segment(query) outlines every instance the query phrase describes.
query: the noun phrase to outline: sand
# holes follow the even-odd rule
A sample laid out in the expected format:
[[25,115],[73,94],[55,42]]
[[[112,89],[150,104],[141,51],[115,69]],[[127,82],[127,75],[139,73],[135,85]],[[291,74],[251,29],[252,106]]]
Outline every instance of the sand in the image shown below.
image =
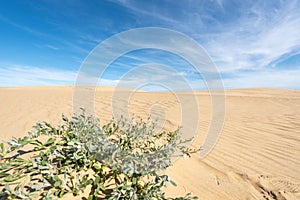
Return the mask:
[[[277,89],[240,89],[226,91],[226,115],[223,128],[218,142],[213,150],[208,156],[201,160],[198,154],[194,155],[189,159],[180,159],[166,172],[179,186],[168,186],[166,192],[170,195],[183,195],[189,191],[203,199],[300,199],[300,91]],[[62,112],[71,117],[73,110],[73,86],[48,87],[32,87],[0,88],[0,139],[8,139],[13,136],[18,137],[24,136],[38,120],[44,120],[58,125]],[[152,108],[152,114],[164,128],[169,130],[177,128],[181,120],[181,110],[180,103],[173,93],[148,93],[140,91],[133,94],[129,102],[129,113],[146,118]],[[193,143],[192,147],[199,147],[202,143],[210,124],[212,108],[211,99],[208,93],[204,91],[195,92],[199,111],[199,120],[196,138]],[[112,99],[114,88],[110,87],[102,87],[97,89],[95,101],[96,114],[103,124],[112,118]]]

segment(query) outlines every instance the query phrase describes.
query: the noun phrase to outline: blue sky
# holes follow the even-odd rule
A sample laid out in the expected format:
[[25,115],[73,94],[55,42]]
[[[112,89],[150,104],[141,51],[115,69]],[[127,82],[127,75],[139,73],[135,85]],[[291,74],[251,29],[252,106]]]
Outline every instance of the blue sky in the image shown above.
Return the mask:
[[[221,75],[225,88],[279,88],[300,89],[300,1],[235,1],[219,0],[215,1],[193,0],[178,1],[170,0],[155,0],[143,1],[121,0],[112,1],[72,0],[43,0],[39,1],[19,0],[1,0],[0,5],[0,87],[35,85],[67,85],[74,84],[82,62],[100,42],[120,32],[136,28],[151,27],[158,27],[172,29],[187,35],[198,42],[207,52],[212,59]],[[152,63],[157,63],[168,67],[177,72],[174,81],[180,76],[187,80],[193,89],[206,89],[200,74],[195,72],[187,62],[179,57],[170,53],[152,49],[145,49],[126,54],[114,62],[106,71],[102,78],[102,84],[109,85],[116,85],[121,78],[130,70],[137,66]],[[166,78],[157,70],[151,74],[159,79]],[[134,78],[145,78],[145,73],[137,73]]]

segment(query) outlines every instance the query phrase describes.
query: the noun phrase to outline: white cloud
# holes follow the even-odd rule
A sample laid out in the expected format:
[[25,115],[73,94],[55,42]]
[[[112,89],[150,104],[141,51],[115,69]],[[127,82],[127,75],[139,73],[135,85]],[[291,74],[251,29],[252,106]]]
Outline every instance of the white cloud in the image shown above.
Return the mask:
[[34,67],[34,66],[12,65],[8,67],[4,67],[0,68],[0,86],[4,87],[7,86],[16,86],[37,85],[45,85],[74,84],[77,74],[77,73],[73,71],[54,69]]
[[[28,26],[25,26],[17,23],[0,15],[0,21],[4,22],[21,30],[29,33],[39,37],[45,38],[49,40],[52,40],[61,43],[61,45],[66,46],[73,50],[75,50],[78,52],[84,53],[88,53],[88,51],[80,46],[75,44],[74,43],[56,36],[36,30]],[[47,47],[56,50],[57,47],[55,47],[51,45],[44,45]]]
[[265,70],[260,70],[249,72],[242,72],[240,73],[236,76],[232,78],[223,80],[225,88],[229,89],[238,88],[278,88],[295,89],[299,89],[300,81],[299,77],[300,71],[300,69],[296,69],[287,71]]
[[[300,66],[294,66],[294,73],[285,68],[276,69],[276,63],[280,62],[300,52],[300,11],[299,13],[300,2],[296,0],[292,1],[244,1],[232,4],[230,1],[219,0],[215,2],[199,2],[195,1],[179,2],[169,2],[168,7],[164,5],[149,9],[134,1],[125,0],[116,2],[129,9],[132,13],[137,15],[143,20],[149,19],[154,24],[163,25],[168,28],[173,28],[190,36],[195,39],[205,48],[216,64],[218,69],[221,73],[230,74],[230,78],[224,80],[227,84],[224,86],[249,87],[251,83],[255,87],[260,87],[259,82],[262,86],[277,87],[295,87],[296,83],[294,76],[300,76],[299,71],[295,70]],[[258,73],[258,77],[264,75],[264,82],[260,81],[248,81],[255,73]],[[182,43],[182,49],[193,54],[193,52]],[[281,76],[273,76],[267,74],[271,71],[274,74],[281,74]],[[231,19],[226,21],[226,16]],[[176,42],[178,44],[182,41],[178,40]],[[232,84],[235,80],[238,84]],[[179,64],[174,62],[174,66]],[[187,69],[193,72],[193,69]],[[172,22],[168,19],[171,18]]]
[[238,69],[252,69],[269,67],[270,64],[275,62],[283,56],[289,54],[293,54],[300,51],[300,18],[299,5],[296,5],[297,3],[291,1],[282,3],[277,9],[269,8],[264,8],[261,4],[257,3],[243,12],[245,15],[225,28],[223,27],[212,41],[207,41],[204,45],[214,60],[218,65],[220,71],[226,72],[230,71],[234,71]]
[[[217,65],[218,70],[223,74],[229,75],[223,80],[226,88],[251,87],[276,87],[299,88],[299,82],[296,78],[300,76],[299,66],[290,67],[289,69],[277,68],[276,64],[300,52],[300,1],[242,1],[228,7],[231,2],[223,0],[211,1],[165,1],[160,4],[154,4],[147,2],[124,0],[113,1],[124,8],[124,12],[129,12],[130,17],[137,19],[134,25],[130,22],[117,30],[123,30],[129,27],[139,27],[143,25],[153,25],[173,29],[186,34],[200,43],[207,51]],[[74,83],[77,76],[76,72],[65,70],[49,69],[27,66],[13,66],[0,69],[0,79],[1,85],[37,85]],[[190,74],[195,73],[195,69],[187,67],[181,61],[160,56],[149,54],[145,58],[135,54],[126,54],[127,62],[115,64],[119,73],[129,64],[135,65],[150,63],[167,64],[177,70],[179,75],[188,79]],[[57,42],[48,42],[60,46],[46,45],[45,47],[56,50],[64,45],[70,49],[74,49],[87,53],[85,49],[75,44],[45,33],[19,24],[0,16],[0,20],[15,27],[39,37],[43,37]],[[85,37],[79,38],[94,45],[100,42],[95,33],[85,33],[79,30],[74,33]],[[181,39],[174,39],[175,49],[179,49],[190,55],[198,55],[190,48]],[[161,81],[170,81],[173,76],[167,77],[161,71],[157,70],[151,74],[152,80]],[[115,76],[110,79],[102,79],[102,84],[115,85],[119,83],[119,77]],[[128,46],[140,46],[140,42],[149,44],[153,41],[145,41],[140,36],[136,43],[129,40]],[[170,46],[165,36],[158,35],[160,47]],[[134,77],[146,81],[150,81],[148,74],[137,72]],[[199,88],[199,84],[202,80],[189,79],[193,88]],[[102,55],[106,53],[105,59],[117,52],[112,45],[111,52],[98,52]],[[85,77],[84,81],[96,83],[97,77]],[[106,61],[92,60],[90,64],[102,64]],[[100,27],[99,31],[107,32],[104,27]],[[193,60],[205,60],[195,56]],[[115,41],[119,44],[127,41]],[[132,84],[136,84],[132,78]]]
[[59,48],[52,45],[45,45],[45,47],[46,47],[53,50],[59,50]]
[[[175,23],[177,22],[176,19],[174,19],[165,15],[165,14],[158,12],[152,9],[148,10],[149,9],[142,9],[138,6],[140,5],[136,5],[136,2],[128,0],[116,0],[114,2],[130,10],[133,14],[137,15],[138,18],[141,14],[144,15],[151,17],[153,17],[159,20],[162,20],[169,23]],[[147,2],[143,2],[143,4],[145,3]]]

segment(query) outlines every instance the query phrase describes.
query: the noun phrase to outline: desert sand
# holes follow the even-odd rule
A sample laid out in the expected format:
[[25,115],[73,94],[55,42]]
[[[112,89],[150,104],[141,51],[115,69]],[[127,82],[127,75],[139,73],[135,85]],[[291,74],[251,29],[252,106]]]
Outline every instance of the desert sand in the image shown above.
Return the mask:
[[[165,191],[170,195],[183,195],[189,191],[203,199],[300,199],[300,91],[294,90],[272,89],[238,89],[225,91],[226,95],[226,114],[222,132],[214,149],[206,158],[200,159],[197,153],[190,158],[177,160],[172,167],[165,172],[177,183],[177,187],[169,185]],[[62,86],[52,87],[28,87],[0,88],[0,139],[8,139],[12,137],[20,137],[25,135],[37,121],[42,120],[58,125],[62,112],[71,117],[73,110],[73,86]],[[146,118],[151,110],[165,129],[175,129],[180,123],[180,103],[174,94],[161,92],[153,93],[138,91],[131,96],[129,103],[129,113]],[[203,91],[195,92],[200,112],[196,139],[193,142],[192,147],[200,147],[210,125],[212,108],[210,93]],[[112,118],[112,105],[111,101],[114,89],[110,87],[98,87],[95,97],[95,111],[103,124]]]

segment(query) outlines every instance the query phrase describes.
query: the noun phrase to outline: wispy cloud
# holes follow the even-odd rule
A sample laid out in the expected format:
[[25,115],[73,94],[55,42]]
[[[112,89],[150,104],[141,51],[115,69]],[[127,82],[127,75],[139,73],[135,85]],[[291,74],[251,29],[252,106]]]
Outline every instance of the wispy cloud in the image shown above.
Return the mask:
[[45,45],[45,47],[46,47],[53,50],[59,50],[59,48],[52,45]]
[[60,47],[54,46],[55,45],[45,44],[34,44],[36,47],[41,48],[45,48],[57,51],[58,50],[60,50]]
[[[283,61],[287,60],[291,57],[300,53],[300,11],[299,13],[300,2],[296,0],[292,1],[242,1],[244,2],[220,1],[200,3],[192,0],[184,3],[180,3],[168,2],[167,9],[165,5],[151,7],[143,6],[136,1],[128,0],[120,0],[115,2],[127,8],[133,13],[139,15],[142,19],[147,21],[147,16],[151,16],[151,21],[158,20],[160,21],[152,24],[162,24],[166,27],[173,28],[190,36],[195,39],[205,48],[216,64],[221,74],[230,77],[223,81],[226,88],[241,87],[268,87],[284,87],[299,88],[295,79],[296,76],[300,76],[299,70],[300,66],[293,66],[292,71],[283,67],[277,69],[277,64]],[[180,65],[173,60],[174,65],[180,70],[181,62]],[[185,70],[194,73],[194,70]],[[165,62],[161,58],[161,62]],[[249,81],[257,79],[257,81]]]
[[210,41],[208,40],[204,45],[219,67],[220,71],[233,71],[239,69],[248,69],[269,67],[284,56],[288,55],[292,55],[300,52],[300,14],[298,10],[299,6],[298,3],[289,1],[289,3],[282,3],[278,8],[274,7],[270,7],[266,8],[258,3],[253,5],[247,13],[245,9],[245,16],[232,23],[227,27],[220,30],[220,34]]
[[[72,42],[68,41],[67,39],[63,39],[37,30],[28,26],[22,25],[13,21],[9,19],[4,17],[5,16],[0,15],[0,21],[1,21],[17,28],[30,34],[47,39],[53,41],[60,43],[63,46],[67,46],[74,51],[74,50],[79,52],[87,54],[89,51],[82,47],[77,45]],[[53,47],[52,45],[48,45],[49,48]]]
[[12,65],[8,67],[0,67],[0,86],[4,87],[13,86],[39,85],[59,85],[74,84],[77,74],[77,72],[65,70],[60,70],[48,68],[46,69],[33,66]]
[[5,16],[0,15],[0,21],[4,22],[5,23],[9,24],[17,28],[27,32],[35,35],[38,36],[48,37],[48,35],[39,31],[33,29],[27,26],[26,26],[16,23],[13,21],[9,19],[4,17]]
[[[176,19],[167,16],[159,12],[159,10],[155,10],[155,8],[153,7],[149,9],[149,6],[147,9],[142,9],[140,8],[141,4],[148,3],[146,2],[142,2],[126,0],[115,0],[117,1],[112,1],[128,9],[134,14],[138,17],[141,15],[147,16],[152,18],[156,18],[156,20],[162,20],[169,23],[175,23],[177,22]],[[148,6],[144,7],[146,8]]]
[[300,81],[299,77],[300,71],[300,69],[285,70],[281,71],[276,70],[272,69],[267,69],[269,70],[255,70],[248,72],[240,72],[233,77],[227,79],[223,79],[224,85],[225,85],[227,89],[242,88],[278,88],[295,89],[299,89]]
[[[296,0],[286,1],[254,1],[250,0],[240,1],[221,0],[209,1],[188,0],[184,1],[148,1],[126,0],[107,0],[109,1],[92,2],[76,1],[63,6],[58,2],[47,2],[32,5],[41,16],[47,13],[44,23],[38,26],[28,26],[15,18],[8,15],[0,15],[0,21],[25,32],[42,40],[32,42],[41,48],[46,53],[42,57],[52,56],[57,61],[68,56],[69,61],[75,56],[79,68],[78,62],[83,61],[91,49],[115,33],[133,28],[149,26],[167,28],[178,31],[185,34],[198,42],[210,55],[222,77],[226,88],[245,87],[275,87],[298,88],[300,84],[296,78],[300,76],[300,67],[298,62],[289,63],[290,59],[300,54],[300,1]],[[102,77],[103,83],[111,85],[117,85],[125,73],[140,65],[155,63],[170,67],[183,78],[189,81],[192,88],[198,89],[203,87],[201,75],[188,63],[182,59],[162,53],[154,53],[150,51],[134,52],[124,55],[110,66],[106,76]],[[39,84],[73,82],[76,78],[76,72],[62,69],[56,70],[63,66],[54,66],[54,68],[44,68],[13,65],[6,68],[0,68],[0,81],[13,84],[10,80],[14,80],[14,85],[31,84],[35,82]],[[151,70],[145,73],[139,69],[132,78],[127,79],[127,83],[137,84],[134,78],[138,77],[144,81],[155,81],[146,76],[150,73],[157,82],[176,81],[176,76],[164,76],[161,70]],[[188,47],[185,42],[175,38],[174,44],[176,44],[175,53],[179,49],[189,55],[197,55],[194,50]],[[161,40],[160,46],[169,45],[165,40],[170,39],[158,34],[156,38]],[[129,40],[120,42],[129,42],[127,46],[138,46],[142,45]],[[201,62],[204,57],[194,56],[193,59]],[[96,63],[86,63],[101,65],[104,61],[92,60]],[[54,32],[47,32],[38,27],[46,27]],[[152,40],[144,41],[140,38],[139,42],[150,44]],[[104,60],[111,56],[106,52]],[[38,78],[43,76],[52,78],[48,79]],[[114,47],[109,47],[113,52],[115,54]],[[210,73],[209,69],[202,69],[208,73]],[[103,51],[98,53],[104,55]],[[32,74],[27,72],[32,70]],[[94,71],[89,72],[93,75]],[[52,63],[61,64],[57,62]]]

